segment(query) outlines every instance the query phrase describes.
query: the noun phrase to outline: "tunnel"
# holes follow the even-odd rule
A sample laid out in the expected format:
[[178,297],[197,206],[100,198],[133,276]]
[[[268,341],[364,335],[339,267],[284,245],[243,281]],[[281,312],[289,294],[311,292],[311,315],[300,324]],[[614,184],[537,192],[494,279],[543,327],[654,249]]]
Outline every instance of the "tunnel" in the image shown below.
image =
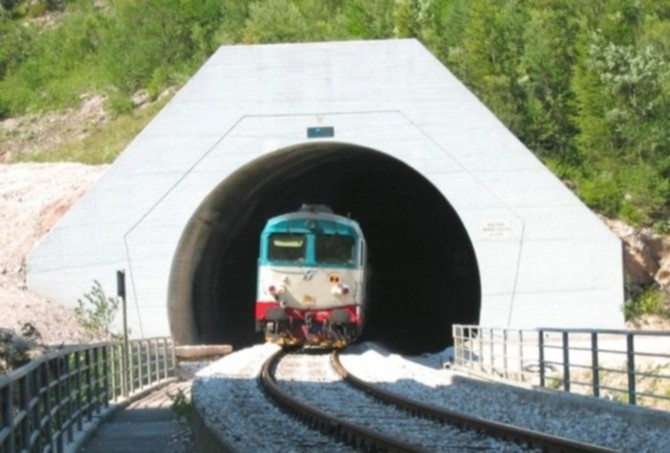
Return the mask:
[[168,289],[168,312],[172,334],[176,344],[229,344],[238,349],[262,342],[263,338],[255,331],[254,310],[260,232],[269,218],[298,209],[304,203],[325,204],[338,214],[349,216],[359,222],[368,243],[368,281],[366,297],[366,319],[361,341],[375,341],[398,353],[415,354],[440,351],[453,343],[451,328],[453,324],[474,324],[478,322],[481,303],[480,277],[473,245],[460,218],[443,194],[422,175],[403,162],[383,152],[351,144],[330,142],[309,142],[265,154],[242,167],[226,178],[204,199],[187,223],[173,258]]

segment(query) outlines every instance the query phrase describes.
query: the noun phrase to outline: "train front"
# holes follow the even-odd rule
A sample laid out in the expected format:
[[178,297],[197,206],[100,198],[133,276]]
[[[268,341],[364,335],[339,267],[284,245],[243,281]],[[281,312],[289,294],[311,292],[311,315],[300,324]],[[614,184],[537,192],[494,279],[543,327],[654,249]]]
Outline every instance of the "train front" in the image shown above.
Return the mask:
[[333,214],[328,208],[303,207],[300,211],[273,218],[268,221],[261,235],[256,310],[256,330],[264,332],[266,340],[287,346],[300,345],[341,348],[356,339],[362,330],[364,317],[365,273],[365,241],[359,226],[354,220]]

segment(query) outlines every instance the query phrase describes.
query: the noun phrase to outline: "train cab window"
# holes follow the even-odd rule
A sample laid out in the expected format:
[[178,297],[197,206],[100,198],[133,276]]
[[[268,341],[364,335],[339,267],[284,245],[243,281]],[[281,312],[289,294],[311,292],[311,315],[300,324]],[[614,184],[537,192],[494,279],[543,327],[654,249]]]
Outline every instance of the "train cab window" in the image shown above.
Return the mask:
[[326,264],[354,264],[355,254],[355,247],[354,240],[351,236],[329,235],[320,235],[316,237],[316,262]]
[[284,261],[297,262],[304,261],[307,241],[306,235],[294,234],[272,234],[269,238],[268,259],[272,261]]

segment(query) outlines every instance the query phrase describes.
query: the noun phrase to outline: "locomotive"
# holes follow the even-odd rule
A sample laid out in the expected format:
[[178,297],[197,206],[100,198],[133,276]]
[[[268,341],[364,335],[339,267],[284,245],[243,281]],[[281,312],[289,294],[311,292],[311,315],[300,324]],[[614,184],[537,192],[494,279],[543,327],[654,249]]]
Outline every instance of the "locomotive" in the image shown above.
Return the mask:
[[264,333],[266,341],[273,342],[285,346],[314,346],[330,348],[342,348],[356,339],[362,331],[364,319],[366,260],[366,243],[358,223],[346,217],[334,214],[330,208],[322,205],[303,205],[299,210],[269,219],[261,233],[258,266],[257,297],[255,309],[256,331]]

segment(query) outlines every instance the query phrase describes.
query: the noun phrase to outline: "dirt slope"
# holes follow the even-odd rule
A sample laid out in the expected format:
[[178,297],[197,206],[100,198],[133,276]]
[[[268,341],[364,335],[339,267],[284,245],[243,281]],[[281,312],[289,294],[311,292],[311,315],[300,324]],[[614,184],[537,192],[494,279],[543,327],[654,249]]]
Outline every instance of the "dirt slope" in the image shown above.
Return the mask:
[[74,163],[41,164],[29,163],[14,164],[0,164],[0,327],[10,328],[19,333],[24,323],[31,323],[40,333],[44,342],[48,344],[75,343],[83,337],[72,311],[27,290],[25,283],[25,256],[62,216],[100,177],[108,166],[90,166]]

